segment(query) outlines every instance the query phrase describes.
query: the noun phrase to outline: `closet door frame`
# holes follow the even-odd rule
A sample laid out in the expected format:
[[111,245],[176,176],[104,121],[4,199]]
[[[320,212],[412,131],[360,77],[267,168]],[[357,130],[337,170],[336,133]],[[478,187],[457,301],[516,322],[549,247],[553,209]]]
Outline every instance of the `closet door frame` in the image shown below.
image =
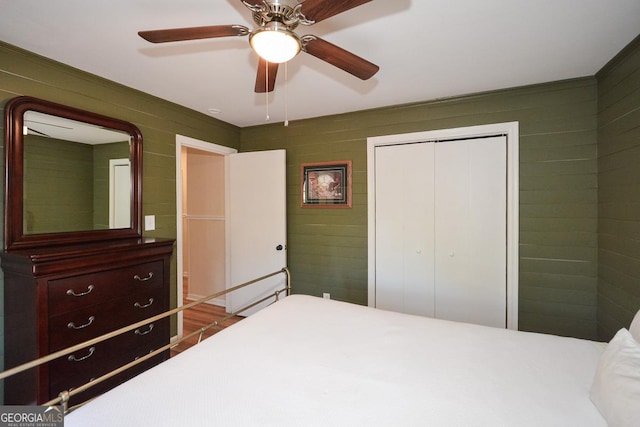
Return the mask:
[[519,126],[518,122],[500,123],[411,133],[371,137],[367,138],[367,168],[368,174],[367,181],[368,203],[368,306],[376,307],[376,265],[375,250],[376,246],[375,185],[375,148],[379,146],[403,144],[433,141],[441,141],[503,135],[507,137],[507,259],[506,263],[507,273],[507,307],[506,320],[507,328],[518,330],[518,270],[519,256],[518,248],[519,240]]

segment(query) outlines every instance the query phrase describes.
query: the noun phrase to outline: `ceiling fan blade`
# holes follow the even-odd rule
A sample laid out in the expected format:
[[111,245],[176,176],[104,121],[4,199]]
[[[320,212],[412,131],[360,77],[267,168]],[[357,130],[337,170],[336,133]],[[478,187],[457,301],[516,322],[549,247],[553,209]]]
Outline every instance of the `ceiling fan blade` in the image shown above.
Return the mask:
[[272,92],[274,89],[276,77],[278,69],[278,63],[272,63],[260,58],[258,66],[255,87],[255,92],[257,93]]
[[379,70],[379,66],[372,63],[329,42],[312,35],[306,35],[301,38],[302,42],[302,50],[351,74],[363,80],[369,79]]
[[178,41],[235,36],[243,36],[248,35],[250,31],[247,27],[240,25],[220,25],[216,26],[207,26],[183,28],[143,31],[138,32],[139,36],[148,41],[154,43],[160,43]]
[[263,5],[263,1],[261,0],[240,0],[246,7],[250,9],[254,8],[258,8],[262,6]]
[[304,0],[301,4],[301,12],[308,21],[319,22],[328,18],[356,7],[369,2],[373,0]]

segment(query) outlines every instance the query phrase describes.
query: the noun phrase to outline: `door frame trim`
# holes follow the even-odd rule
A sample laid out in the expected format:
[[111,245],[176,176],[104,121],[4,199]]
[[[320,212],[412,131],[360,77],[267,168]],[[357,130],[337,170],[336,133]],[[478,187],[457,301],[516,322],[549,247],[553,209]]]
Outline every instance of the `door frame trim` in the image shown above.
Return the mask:
[[459,139],[506,135],[507,139],[507,285],[507,328],[518,330],[518,320],[519,236],[519,122],[510,122],[418,132],[402,134],[380,136],[367,138],[367,190],[368,226],[368,306],[376,307],[375,294],[375,267],[376,263],[375,252],[376,245],[375,238],[375,148],[379,146]]
[[[178,307],[182,305],[183,295],[183,223],[183,211],[182,206],[183,200],[183,193],[182,189],[183,183],[183,164],[182,148],[185,147],[226,156],[238,152],[238,150],[232,148],[201,140],[196,139],[182,135],[176,134],[176,237],[176,255],[177,275],[176,304]],[[178,312],[177,337],[181,337],[183,333],[183,312]]]

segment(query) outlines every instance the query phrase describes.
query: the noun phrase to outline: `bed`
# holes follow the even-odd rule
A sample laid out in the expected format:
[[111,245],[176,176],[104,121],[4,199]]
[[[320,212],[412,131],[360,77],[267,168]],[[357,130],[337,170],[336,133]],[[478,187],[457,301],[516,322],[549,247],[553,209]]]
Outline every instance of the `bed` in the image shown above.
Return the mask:
[[[594,377],[611,345],[584,340],[508,330],[407,315],[309,296],[290,295],[149,371],[145,372],[65,416],[65,426],[219,426],[457,426],[602,426],[608,424],[592,401]],[[631,416],[638,415],[638,409],[631,409]],[[607,393],[606,383],[601,392]]]

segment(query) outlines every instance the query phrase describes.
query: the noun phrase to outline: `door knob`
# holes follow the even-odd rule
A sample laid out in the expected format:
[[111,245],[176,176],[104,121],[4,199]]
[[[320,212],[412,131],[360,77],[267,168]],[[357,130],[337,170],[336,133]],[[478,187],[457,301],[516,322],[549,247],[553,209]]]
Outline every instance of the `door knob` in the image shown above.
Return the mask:
[[280,251],[284,249],[283,245],[279,244],[281,245],[277,245],[276,248],[277,251]]

